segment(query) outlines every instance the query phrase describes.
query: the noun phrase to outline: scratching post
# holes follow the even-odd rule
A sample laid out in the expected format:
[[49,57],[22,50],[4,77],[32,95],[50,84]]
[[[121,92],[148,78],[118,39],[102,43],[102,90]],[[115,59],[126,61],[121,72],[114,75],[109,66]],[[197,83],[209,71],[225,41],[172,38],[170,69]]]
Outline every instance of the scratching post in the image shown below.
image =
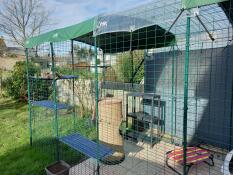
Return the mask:
[[99,139],[101,143],[107,145],[107,146],[112,148],[116,152],[114,154],[108,157],[107,157],[103,160],[102,161],[107,164],[117,164],[123,161],[124,160],[124,156],[123,139],[119,132],[119,128],[122,120],[122,101],[114,98],[105,98],[99,102]]

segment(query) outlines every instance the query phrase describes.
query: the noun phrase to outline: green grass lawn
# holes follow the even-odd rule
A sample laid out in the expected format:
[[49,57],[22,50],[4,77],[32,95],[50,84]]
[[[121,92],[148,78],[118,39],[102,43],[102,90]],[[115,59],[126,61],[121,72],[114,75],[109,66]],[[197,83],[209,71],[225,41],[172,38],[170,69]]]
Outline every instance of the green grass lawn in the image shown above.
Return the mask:
[[28,124],[27,105],[22,103],[17,102],[9,99],[0,99],[0,174],[5,175],[29,175],[44,174],[44,167],[50,163],[51,163],[50,156],[38,151],[38,152],[34,149],[29,146],[29,133]]
[[[35,147],[30,147],[29,140],[29,128],[28,119],[27,104],[17,102],[10,99],[6,99],[0,98],[0,175],[39,175],[44,174],[44,167],[50,164],[54,161],[52,154],[50,151],[52,147],[49,144],[41,149],[37,149],[36,145]],[[87,129],[86,123],[84,119],[79,118],[77,121],[77,129],[80,133],[89,137],[93,139],[95,138],[95,128]],[[44,140],[48,139],[48,133],[46,136],[46,132],[51,128],[48,122],[44,123],[40,122],[42,123],[38,123],[38,128],[41,124],[42,127],[38,130],[43,134],[39,135],[40,140]],[[63,128],[67,129],[71,122],[66,116],[60,118],[61,119],[60,123],[64,125]],[[63,145],[59,147],[62,148],[64,153],[69,153],[77,155],[76,158],[80,159],[82,156],[73,151],[68,148],[64,149],[66,147]],[[38,147],[42,143],[36,142]],[[66,134],[66,129],[64,133],[62,134]],[[71,156],[65,156],[69,158]]]

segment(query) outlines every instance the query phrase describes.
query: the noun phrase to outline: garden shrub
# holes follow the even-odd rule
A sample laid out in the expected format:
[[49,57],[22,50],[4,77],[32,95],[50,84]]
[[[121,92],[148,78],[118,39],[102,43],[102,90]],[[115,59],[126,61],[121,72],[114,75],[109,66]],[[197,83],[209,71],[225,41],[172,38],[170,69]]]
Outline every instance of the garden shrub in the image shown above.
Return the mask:
[[[131,83],[132,77],[132,68],[134,73],[137,68],[144,57],[144,53],[141,51],[134,51],[133,54],[133,66],[132,64],[132,60],[129,52],[126,52],[120,55],[118,55],[117,62],[115,66],[117,70],[118,76],[117,74],[118,80],[119,82],[130,83]],[[144,65],[142,65],[136,74],[133,80],[134,80],[134,83],[140,83],[142,80],[144,76]]]
[[[16,62],[16,63],[14,66],[10,76],[4,80],[3,84],[3,88],[6,90],[7,94],[17,100],[26,101],[27,99],[27,75],[26,62],[24,61],[18,61],[20,62]],[[33,63],[29,63],[28,66],[29,72],[29,76],[39,76],[40,74],[40,68],[34,64]]]

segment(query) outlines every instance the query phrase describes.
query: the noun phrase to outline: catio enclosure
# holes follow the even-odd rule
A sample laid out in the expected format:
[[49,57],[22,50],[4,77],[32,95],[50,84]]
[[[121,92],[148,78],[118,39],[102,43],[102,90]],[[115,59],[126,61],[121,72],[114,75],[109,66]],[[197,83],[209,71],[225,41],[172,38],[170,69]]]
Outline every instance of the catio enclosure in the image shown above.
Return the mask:
[[[164,174],[168,175],[173,174],[217,175],[230,173],[229,167],[233,142],[232,138],[233,130],[232,126],[233,110],[233,33],[232,22],[233,18],[232,1],[216,0],[203,1],[175,0],[166,1],[156,0],[136,8],[121,12],[109,14],[103,14],[75,25],[52,31],[26,40],[27,73],[29,108],[30,144],[36,149],[41,150],[41,154],[48,154],[50,163],[61,160],[70,164],[69,174],[127,175],[136,174],[141,175]],[[224,159],[228,155],[229,159]]]

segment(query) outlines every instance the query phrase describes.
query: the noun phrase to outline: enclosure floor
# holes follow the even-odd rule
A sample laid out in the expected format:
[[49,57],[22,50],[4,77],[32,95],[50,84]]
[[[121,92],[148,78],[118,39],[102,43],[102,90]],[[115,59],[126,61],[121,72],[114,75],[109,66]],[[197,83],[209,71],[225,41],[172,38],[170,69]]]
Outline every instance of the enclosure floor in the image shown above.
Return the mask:
[[[166,166],[165,159],[166,152],[172,150],[177,147],[171,144],[163,142],[160,142],[152,147],[151,149],[149,144],[141,143],[135,144],[125,140],[125,151],[126,155],[125,159],[121,164],[115,165],[105,165],[101,164],[100,169],[100,175],[175,175],[177,174]],[[223,165],[223,161],[226,155],[222,153],[214,153],[214,160],[215,166],[211,167],[204,163],[201,163],[192,167],[189,172],[189,175],[218,175],[222,174],[221,171],[221,166]],[[95,170],[95,160],[91,159],[88,159],[70,169],[70,175],[93,175]],[[176,170],[182,172],[182,166],[177,165],[173,161],[168,163],[177,169]]]

